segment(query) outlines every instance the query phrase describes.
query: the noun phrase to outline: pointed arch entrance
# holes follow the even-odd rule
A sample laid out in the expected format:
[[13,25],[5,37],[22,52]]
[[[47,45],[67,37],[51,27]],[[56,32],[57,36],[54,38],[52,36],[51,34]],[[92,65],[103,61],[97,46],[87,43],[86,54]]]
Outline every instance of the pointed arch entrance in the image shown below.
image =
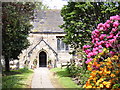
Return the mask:
[[39,67],[46,67],[47,65],[47,54],[43,51],[39,53]]

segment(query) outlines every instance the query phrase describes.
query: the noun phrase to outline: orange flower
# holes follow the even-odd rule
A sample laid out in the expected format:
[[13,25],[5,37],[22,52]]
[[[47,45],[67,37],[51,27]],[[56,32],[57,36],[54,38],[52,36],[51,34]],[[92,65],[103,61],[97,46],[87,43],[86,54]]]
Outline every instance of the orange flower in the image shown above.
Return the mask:
[[116,73],[117,75],[119,72],[119,70],[117,70]]
[[97,76],[96,75],[96,73],[91,73],[90,75],[93,77]]
[[88,65],[87,68],[89,71],[92,71],[92,69],[90,65]]
[[101,71],[97,72],[101,75],[103,75],[103,71]]
[[100,67],[100,70],[104,71],[103,70],[105,69]]
[[112,83],[113,81],[114,80],[110,80],[108,81]]
[[108,68],[111,69],[112,67],[110,64]]
[[118,63],[117,66],[120,67],[120,63]]
[[109,76],[114,77],[115,77],[115,74],[112,74]]
[[99,63],[95,62],[92,64],[96,66],[96,65]]
[[105,62],[100,62],[101,65],[105,64],[103,63]]

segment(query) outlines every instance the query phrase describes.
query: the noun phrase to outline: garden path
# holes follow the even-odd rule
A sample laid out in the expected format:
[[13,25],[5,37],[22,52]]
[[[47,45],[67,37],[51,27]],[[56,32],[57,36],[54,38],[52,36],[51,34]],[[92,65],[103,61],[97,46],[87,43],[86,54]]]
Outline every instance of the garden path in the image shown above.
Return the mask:
[[49,73],[51,72],[47,69],[49,68],[43,67],[41,67],[34,70],[34,75],[33,76],[31,88],[54,88],[49,78]]

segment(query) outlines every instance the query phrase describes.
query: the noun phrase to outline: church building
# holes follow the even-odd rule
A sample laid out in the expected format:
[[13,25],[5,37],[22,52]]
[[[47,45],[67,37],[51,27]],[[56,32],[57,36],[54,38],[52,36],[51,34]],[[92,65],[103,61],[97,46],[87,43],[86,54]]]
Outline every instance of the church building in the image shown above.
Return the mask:
[[29,66],[27,67],[32,68],[32,66],[36,65],[36,68],[41,67],[48,67],[50,64],[53,67],[57,67],[62,63],[67,63],[73,57],[69,53],[72,49],[62,41],[62,40],[66,33],[65,33],[63,29],[59,28],[59,25],[62,25],[64,23],[62,17],[60,15],[60,10],[44,10],[42,11],[36,11],[35,16],[34,22],[32,22],[32,23],[34,27],[29,35],[28,39],[30,42],[30,46],[25,50],[21,53],[19,57],[20,67]]

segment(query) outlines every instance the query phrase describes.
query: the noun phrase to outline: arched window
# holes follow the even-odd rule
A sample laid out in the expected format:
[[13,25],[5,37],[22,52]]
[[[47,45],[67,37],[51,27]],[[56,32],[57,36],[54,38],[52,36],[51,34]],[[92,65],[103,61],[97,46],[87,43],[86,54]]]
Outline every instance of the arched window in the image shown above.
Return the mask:
[[57,37],[57,50],[69,50],[69,46],[63,42],[63,37]]
[[60,39],[58,37],[57,42],[57,49],[60,50]]

